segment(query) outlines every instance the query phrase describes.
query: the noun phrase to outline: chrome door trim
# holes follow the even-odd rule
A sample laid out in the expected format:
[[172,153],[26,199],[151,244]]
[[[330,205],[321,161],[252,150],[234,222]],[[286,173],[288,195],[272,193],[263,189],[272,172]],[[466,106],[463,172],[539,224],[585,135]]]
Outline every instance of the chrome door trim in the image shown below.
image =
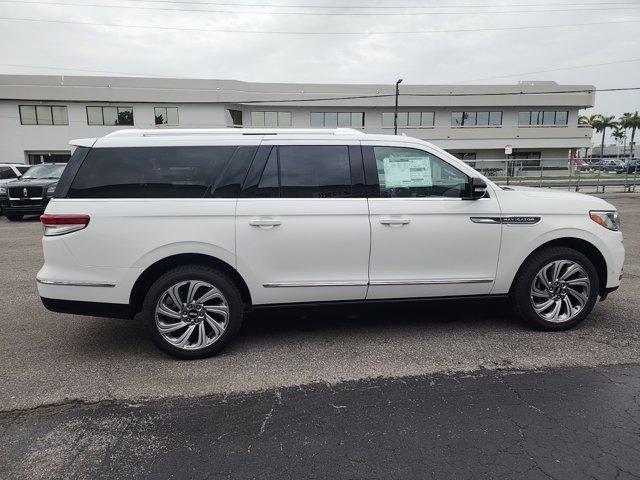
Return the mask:
[[490,224],[501,224],[502,222],[500,217],[470,217],[470,220],[475,223]]
[[489,216],[475,217],[477,216],[470,217],[470,220],[475,223],[486,224],[494,224],[517,225],[535,225],[541,221],[541,216],[522,215],[516,216],[510,215],[512,216]]
[[95,287],[99,287],[112,288],[116,286],[116,284],[99,282],[85,281],[73,281],[51,280],[47,280],[36,278],[36,281],[41,284],[49,285],[66,286],[72,286]]
[[456,278],[452,279],[442,278],[440,279],[435,279],[393,280],[373,280],[369,282],[369,285],[375,286],[382,285],[427,285],[450,284],[488,283],[494,282],[494,278]]
[[322,287],[345,286],[367,286],[369,282],[365,281],[327,281],[323,282],[275,282],[267,283],[263,284],[263,287],[268,288],[295,287]]
[[262,287],[269,288],[292,287],[322,287],[345,286],[370,286],[391,285],[426,285],[449,284],[489,283],[493,282],[494,278],[463,278],[459,279],[419,279],[385,280],[359,281],[344,281],[322,282],[289,282],[265,283]]

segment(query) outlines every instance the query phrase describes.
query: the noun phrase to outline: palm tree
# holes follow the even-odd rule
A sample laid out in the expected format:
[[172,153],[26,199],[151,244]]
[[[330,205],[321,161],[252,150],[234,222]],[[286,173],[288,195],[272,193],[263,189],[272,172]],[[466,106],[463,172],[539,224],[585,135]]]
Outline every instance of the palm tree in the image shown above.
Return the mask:
[[593,122],[597,120],[600,116],[601,115],[595,114],[593,115],[587,116],[583,115],[578,118],[578,124],[581,125],[588,125],[593,127]]
[[[592,128],[594,128],[594,121],[595,123],[599,119],[600,115],[596,114],[594,114],[589,116],[583,115],[579,116],[578,121],[578,125],[585,127],[588,126]],[[591,149],[592,151],[590,156],[587,151],[587,153],[590,158],[593,158],[593,149]]]
[[604,156],[604,149],[606,132],[607,128],[614,128],[618,126],[618,122],[614,121],[615,117],[614,115],[608,116],[598,115],[598,118],[595,119],[591,125],[598,132],[602,132],[601,150],[600,152],[601,161]]
[[640,128],[640,115],[638,111],[633,112],[635,113],[624,113],[620,120],[620,124],[622,128],[631,130],[630,145],[630,158],[634,159],[634,141],[636,129]]
[[[617,141],[615,142],[619,145],[624,140],[626,140],[626,131],[624,127],[620,125],[617,126],[613,128],[612,137]],[[623,157],[625,156],[626,152],[626,141],[625,143],[625,147],[623,151]],[[618,151],[618,158],[619,156],[619,149]]]

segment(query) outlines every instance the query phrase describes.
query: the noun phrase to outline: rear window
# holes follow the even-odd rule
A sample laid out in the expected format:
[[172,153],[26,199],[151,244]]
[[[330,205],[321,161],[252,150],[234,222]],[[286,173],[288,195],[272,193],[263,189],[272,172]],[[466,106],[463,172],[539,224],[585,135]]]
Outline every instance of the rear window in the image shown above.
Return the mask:
[[82,164],[69,190],[68,197],[73,198],[196,198],[203,197],[214,180],[220,173],[235,150],[235,146],[194,146],[192,147],[145,147],[123,148],[99,148],[91,150]]

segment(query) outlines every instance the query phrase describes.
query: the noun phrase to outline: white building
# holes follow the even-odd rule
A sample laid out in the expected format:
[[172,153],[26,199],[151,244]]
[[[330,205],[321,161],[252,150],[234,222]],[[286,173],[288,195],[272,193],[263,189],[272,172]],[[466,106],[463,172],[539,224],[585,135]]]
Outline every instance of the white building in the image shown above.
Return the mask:
[[[75,138],[98,137],[121,128],[204,127],[238,126],[255,127],[353,127],[368,133],[393,133],[394,85],[252,83],[230,80],[210,80],[121,77],[11,75],[0,75],[0,162],[35,163],[66,160],[70,154],[68,141]],[[559,165],[566,165],[566,160],[578,149],[591,146],[592,128],[578,125],[579,110],[594,105],[595,87],[588,85],[559,85],[554,82],[523,82],[513,85],[400,85],[398,132],[432,142],[468,161],[505,158],[505,146],[512,145],[513,156],[532,166],[539,165],[539,159],[557,159]]]

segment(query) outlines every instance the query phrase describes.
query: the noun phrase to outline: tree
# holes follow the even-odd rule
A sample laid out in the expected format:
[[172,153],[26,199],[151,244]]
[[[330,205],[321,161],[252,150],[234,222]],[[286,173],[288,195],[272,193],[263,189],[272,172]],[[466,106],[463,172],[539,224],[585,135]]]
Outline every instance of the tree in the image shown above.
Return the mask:
[[593,120],[592,126],[598,133],[602,131],[602,136],[600,156],[602,160],[604,156],[604,149],[606,132],[607,128],[614,128],[618,126],[618,122],[614,121],[615,117],[614,115],[608,116],[598,115],[596,119]]
[[594,115],[586,116],[580,116],[578,119],[578,124],[581,125],[588,125],[592,127],[594,122],[597,121],[600,116],[601,115],[595,114]]
[[[612,137],[616,140],[617,145],[618,144],[622,143],[623,139],[626,139],[626,131],[624,127],[620,125],[613,127]],[[624,147],[623,154],[623,158],[626,154],[626,148],[625,149]],[[625,142],[625,148],[626,144]]]
[[640,126],[640,115],[638,111],[631,113],[624,113],[620,119],[620,124],[622,128],[631,130],[630,145],[630,157],[634,159],[634,140],[636,131]]

